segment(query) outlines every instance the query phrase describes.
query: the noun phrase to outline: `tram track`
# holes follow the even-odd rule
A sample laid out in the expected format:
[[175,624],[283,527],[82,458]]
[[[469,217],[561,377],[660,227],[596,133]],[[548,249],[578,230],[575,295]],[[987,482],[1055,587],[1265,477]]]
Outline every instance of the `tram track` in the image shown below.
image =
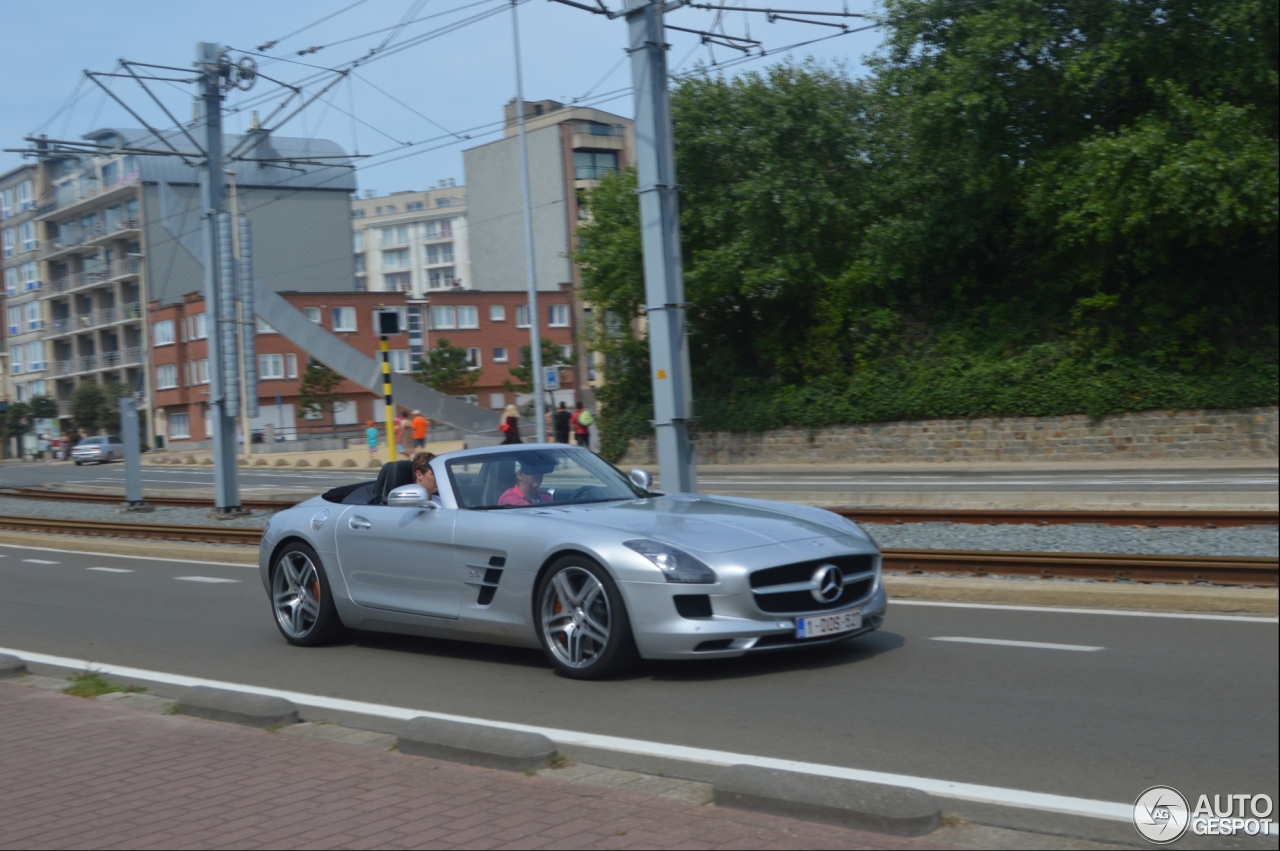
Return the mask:
[[[1079,579],[1147,583],[1170,583],[1276,587],[1280,565],[1276,557],[1197,556],[1167,556],[1083,553],[1041,553],[885,548],[883,552],[885,572],[925,575],[945,574],[980,577],[1011,576],[1044,579]],[[255,546],[260,541],[262,529],[236,526],[186,525],[10,516],[0,516],[0,529],[46,533]]]

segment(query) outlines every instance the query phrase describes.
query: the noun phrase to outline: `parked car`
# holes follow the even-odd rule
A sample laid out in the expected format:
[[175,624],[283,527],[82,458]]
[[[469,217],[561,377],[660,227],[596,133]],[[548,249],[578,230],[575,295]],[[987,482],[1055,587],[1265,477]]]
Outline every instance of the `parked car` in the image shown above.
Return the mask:
[[277,626],[289,644],[312,646],[335,641],[354,628],[541,648],[556,670],[569,678],[595,679],[624,671],[640,659],[732,658],[750,653],[811,648],[863,635],[881,626],[887,608],[878,545],[854,522],[816,507],[755,499],[653,492],[647,471],[622,472],[583,447],[544,445],[478,448],[440,455],[431,462],[439,496],[414,483],[409,461],[389,462],[375,481],[345,485],[273,515],[261,539],[259,567]]
[[71,456],[77,466],[87,462],[107,463],[114,460],[123,460],[124,445],[120,437],[113,435],[82,438],[72,450]]

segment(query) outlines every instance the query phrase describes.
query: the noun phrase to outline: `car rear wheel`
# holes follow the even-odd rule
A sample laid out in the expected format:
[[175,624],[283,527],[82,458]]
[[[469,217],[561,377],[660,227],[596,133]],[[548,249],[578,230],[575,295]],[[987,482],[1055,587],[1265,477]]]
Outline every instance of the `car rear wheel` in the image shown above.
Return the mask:
[[558,560],[547,570],[538,586],[535,611],[539,638],[545,653],[560,675],[576,679],[598,679],[621,673],[635,666],[639,659],[624,603],[615,583],[606,571],[594,561],[583,557],[569,556]]
[[301,542],[295,542],[285,547],[277,556],[271,575],[271,601],[277,625],[285,639],[291,644],[302,646],[317,646],[330,643],[342,637],[346,632],[336,611],[326,574],[319,557],[311,547]]

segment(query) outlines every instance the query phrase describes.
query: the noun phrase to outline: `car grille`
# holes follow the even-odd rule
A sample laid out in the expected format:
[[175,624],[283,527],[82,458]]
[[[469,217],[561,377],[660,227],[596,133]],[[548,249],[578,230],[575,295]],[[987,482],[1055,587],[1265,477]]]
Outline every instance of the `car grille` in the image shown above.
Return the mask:
[[[773,614],[783,614],[833,610],[847,606],[867,596],[873,585],[876,556],[869,554],[837,556],[758,570],[751,574],[750,581],[756,603],[761,611]],[[814,597],[808,587],[780,590],[779,586],[811,585],[813,576],[819,567],[831,563],[840,569],[845,583],[842,593],[831,602],[823,602]]]

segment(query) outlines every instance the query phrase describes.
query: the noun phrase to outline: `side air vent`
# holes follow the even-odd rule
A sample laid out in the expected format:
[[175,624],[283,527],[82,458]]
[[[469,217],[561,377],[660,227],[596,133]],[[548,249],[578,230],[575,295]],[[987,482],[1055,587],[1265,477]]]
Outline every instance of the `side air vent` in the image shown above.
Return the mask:
[[713,614],[710,596],[703,594],[701,595],[674,595],[675,608],[680,616],[687,619],[704,619],[711,618]]
[[[477,599],[477,605],[488,606],[493,600],[503,572],[500,568],[506,561],[501,557],[494,557],[490,559],[490,567],[483,567],[483,578],[478,581],[474,580],[468,581],[467,584],[479,587]],[[482,567],[477,565],[469,565],[473,576]]]

